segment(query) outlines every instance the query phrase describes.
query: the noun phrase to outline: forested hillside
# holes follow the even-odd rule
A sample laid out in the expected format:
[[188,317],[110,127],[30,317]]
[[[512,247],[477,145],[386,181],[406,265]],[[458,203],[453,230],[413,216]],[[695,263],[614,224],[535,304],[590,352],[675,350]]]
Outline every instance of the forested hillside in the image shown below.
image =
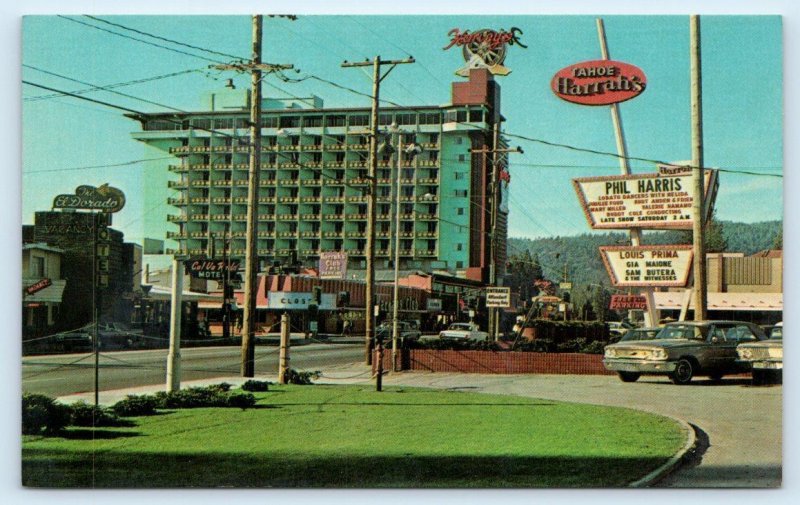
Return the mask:
[[[578,236],[535,239],[508,238],[508,259],[513,262],[513,257],[529,251],[531,255],[541,266],[544,278],[555,281],[562,281],[566,272],[567,279],[577,284],[610,284],[597,247],[604,245],[622,245],[629,244],[627,233],[615,232],[616,233],[584,234]],[[717,233],[721,227],[721,237],[717,236],[714,241],[728,252],[740,252],[749,255],[775,246],[776,239],[780,240],[782,225],[781,221],[754,223],[743,223],[724,221],[714,221]],[[691,242],[691,232],[679,231],[646,232],[643,239],[644,244],[678,244]]]

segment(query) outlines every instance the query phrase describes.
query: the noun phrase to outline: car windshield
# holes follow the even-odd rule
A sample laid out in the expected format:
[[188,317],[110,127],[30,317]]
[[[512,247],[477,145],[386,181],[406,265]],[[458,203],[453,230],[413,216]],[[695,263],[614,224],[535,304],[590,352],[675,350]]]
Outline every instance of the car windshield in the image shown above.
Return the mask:
[[656,336],[655,339],[702,339],[703,337],[699,327],[690,325],[672,325],[664,327]]
[[776,327],[774,328],[773,328],[770,334],[770,339],[781,339],[782,341],[782,327]]
[[454,323],[448,328],[451,330],[470,330],[471,328],[469,324],[458,323]]
[[620,340],[622,341],[643,340],[647,340],[655,338],[660,331],[656,329],[629,329],[625,334]]

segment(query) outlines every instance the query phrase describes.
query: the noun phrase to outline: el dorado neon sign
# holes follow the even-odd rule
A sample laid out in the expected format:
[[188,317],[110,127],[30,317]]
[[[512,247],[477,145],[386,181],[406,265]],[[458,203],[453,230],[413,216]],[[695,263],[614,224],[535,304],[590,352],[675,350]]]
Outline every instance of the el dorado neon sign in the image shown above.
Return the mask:
[[646,89],[647,82],[644,72],[634,65],[618,61],[608,60],[592,60],[571,65],[557,72],[551,80],[551,89],[559,98],[576,104],[596,106],[622,102],[636,97]]
[[509,31],[501,30],[482,29],[474,32],[465,31],[455,28],[449,31],[450,43],[442,49],[447,50],[454,46],[461,47],[466,66],[456,71],[456,75],[468,77],[470,69],[486,68],[494,75],[507,75],[512,71],[503,65],[506,53],[506,47],[516,44],[523,48],[528,47],[521,43],[518,36],[524,33],[519,28],[513,27]]

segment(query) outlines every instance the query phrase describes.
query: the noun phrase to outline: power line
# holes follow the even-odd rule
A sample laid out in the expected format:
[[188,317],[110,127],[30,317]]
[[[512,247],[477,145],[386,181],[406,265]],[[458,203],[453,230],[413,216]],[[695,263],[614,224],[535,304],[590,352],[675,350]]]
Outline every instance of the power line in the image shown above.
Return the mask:
[[240,56],[233,55],[189,44],[164,37],[136,29],[120,24],[116,23],[97,17],[89,15],[84,15],[84,17],[132,32],[149,37],[171,43],[192,49],[198,50],[219,56],[240,60],[244,60],[248,59]]
[[[86,85],[93,86],[95,90],[100,90],[104,91],[128,98],[159,106],[179,112],[186,112],[182,110],[146,99],[141,98],[111,89],[103,89],[103,87],[94,85],[94,84],[76,79],[57,73],[37,68],[35,70],[70,81]],[[50,96],[63,96],[63,94],[58,94]],[[84,93],[88,91],[84,89]],[[78,94],[77,92],[73,92],[74,94]]]
[[171,156],[167,157],[154,158],[135,160],[115,164],[88,166],[74,167],[55,169],[51,169],[32,171],[27,171],[23,173],[24,176],[42,173],[57,172],[81,170],[127,166],[153,161],[158,161],[174,158]]
[[[87,89],[72,91],[76,94],[82,94],[97,91],[107,91],[114,88],[127,86],[154,81],[177,76],[196,72],[200,72],[204,69],[191,69],[157,76],[101,86],[96,86]],[[47,70],[28,64],[24,64],[22,66],[28,68],[47,74],[81,83],[81,82]],[[65,95],[59,93],[57,94],[45,95],[29,97],[24,98],[25,101],[34,101],[61,97]]]
[[126,35],[121,33],[110,30],[62,15],[58,15],[60,18],[79,24],[121,37],[170,51],[214,63],[223,63],[223,62],[215,60],[202,56],[173,48]]
[[[631,161],[639,161],[659,165],[657,164],[672,165],[669,162],[657,159],[631,156],[625,156],[615,153],[550,141],[502,131],[501,135],[553,147],[602,156],[612,157],[618,159],[625,159]],[[370,94],[359,91],[318,76],[312,74],[300,79],[289,80],[286,82],[300,82],[307,79],[313,79],[337,88],[348,91],[357,95],[372,98]],[[759,172],[737,170],[717,168],[715,169],[721,172],[757,176],[764,176],[782,178],[782,174],[763,173]],[[405,106],[389,100],[381,99],[380,101],[401,109],[420,113],[424,111],[414,107]],[[460,121],[453,121],[453,122],[481,130],[487,133],[492,133],[490,129],[485,127],[478,127],[473,124]],[[690,165],[680,165],[683,167],[693,169],[700,169]]]

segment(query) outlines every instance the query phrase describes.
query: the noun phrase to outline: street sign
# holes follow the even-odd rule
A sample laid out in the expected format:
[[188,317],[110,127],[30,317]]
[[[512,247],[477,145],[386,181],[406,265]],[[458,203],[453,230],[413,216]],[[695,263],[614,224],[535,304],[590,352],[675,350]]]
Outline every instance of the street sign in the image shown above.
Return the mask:
[[321,252],[319,262],[319,277],[322,279],[345,279],[346,277],[347,264],[348,258],[347,253],[331,251]]
[[600,246],[601,255],[613,285],[619,287],[682,287],[686,286],[692,265],[693,254],[692,245],[655,245],[651,246]]
[[[691,229],[693,221],[692,216],[692,175],[663,176],[652,174],[641,174],[582,178],[573,179],[573,184],[591,229]],[[707,219],[712,208],[718,184],[717,170],[708,169],[704,171],[705,177],[705,192],[704,211]]]
[[509,287],[486,287],[486,307],[506,308],[511,306],[511,291]]
[[637,295],[615,295],[617,294],[611,296],[610,305],[610,310],[647,310],[647,299],[645,296]]

